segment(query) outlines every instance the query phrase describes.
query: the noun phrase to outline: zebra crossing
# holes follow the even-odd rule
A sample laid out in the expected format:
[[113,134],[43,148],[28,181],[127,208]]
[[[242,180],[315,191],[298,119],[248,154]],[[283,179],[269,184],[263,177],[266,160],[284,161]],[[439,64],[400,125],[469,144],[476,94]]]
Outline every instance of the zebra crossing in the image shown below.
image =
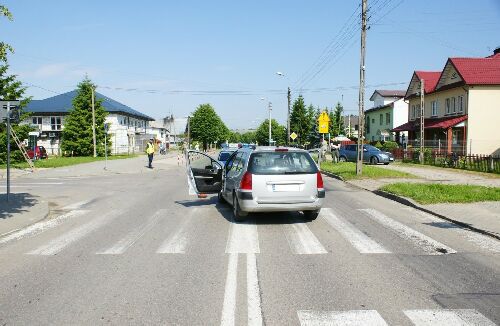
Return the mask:
[[[314,233],[327,228],[332,231],[329,235],[345,242],[360,254],[366,255],[375,254],[394,254],[399,252],[385,243],[386,239],[369,234],[333,208],[323,208],[317,221],[310,223],[298,220],[276,226],[282,229],[282,235],[287,241],[289,253],[297,255],[318,255],[331,253],[335,250],[327,250],[324,244],[327,240]],[[445,255],[459,252],[448,245],[394,219],[375,209],[368,208],[357,210],[366,216],[365,222],[374,223],[388,230],[410,246],[425,255]],[[189,246],[196,238],[189,233],[193,230],[195,217],[220,213],[213,206],[189,208],[177,226],[165,230],[164,238],[152,251],[158,254],[185,254],[194,249]],[[106,227],[123,213],[123,210],[115,210],[103,214],[69,230],[46,243],[25,253],[31,255],[55,255],[99,229]],[[256,254],[265,253],[259,235],[259,229],[265,229],[267,225],[259,225],[254,218],[242,223],[228,223],[227,238],[220,241],[226,241],[225,254]],[[161,221],[171,217],[171,212],[165,209],[160,209],[135,228],[94,253],[101,255],[117,255],[124,254],[151,231],[156,230]],[[89,213],[89,209],[81,210],[66,213],[55,219],[30,226],[29,230],[23,230],[0,239],[0,245],[14,240],[18,240],[27,235],[31,237],[62,224],[64,220],[70,218],[74,219]],[[500,241],[459,227],[451,229],[459,236],[467,240],[469,244],[487,252],[496,253],[500,252]],[[433,221],[434,217],[420,216],[420,219]]]
[[[446,325],[469,326],[496,326],[493,322],[474,309],[422,309],[420,310],[404,310],[403,313],[411,322],[414,326],[442,326]],[[360,326],[364,325],[377,326],[385,326],[389,325],[379,313],[375,310],[326,311],[319,311],[303,310],[297,312],[301,326],[324,326],[328,325],[335,326]]]

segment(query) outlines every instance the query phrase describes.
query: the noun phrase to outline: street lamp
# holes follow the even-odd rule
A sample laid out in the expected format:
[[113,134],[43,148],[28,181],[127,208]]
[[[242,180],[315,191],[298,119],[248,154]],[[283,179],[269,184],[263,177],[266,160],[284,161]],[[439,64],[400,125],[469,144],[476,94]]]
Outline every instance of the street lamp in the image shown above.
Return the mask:
[[[269,146],[273,145],[272,144],[272,130],[271,119],[272,103],[270,102],[268,102],[269,116],[269,138],[268,143],[269,141]],[[265,98],[261,98],[262,101],[266,100]]]
[[[291,91],[289,86],[287,89],[287,100],[288,104],[287,115],[287,138],[286,142],[287,146],[289,144],[290,136],[290,115],[291,97]],[[277,71],[276,73],[278,76],[286,78],[289,81],[288,77],[282,72]]]

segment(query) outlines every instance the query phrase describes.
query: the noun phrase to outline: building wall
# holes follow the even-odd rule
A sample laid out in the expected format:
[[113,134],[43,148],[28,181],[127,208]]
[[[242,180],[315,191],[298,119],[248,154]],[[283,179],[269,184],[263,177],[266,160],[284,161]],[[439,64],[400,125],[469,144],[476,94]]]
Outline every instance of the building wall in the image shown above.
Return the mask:
[[[389,107],[366,113],[366,120],[365,125],[368,126],[368,119],[370,119],[369,124],[369,132],[366,132],[365,138],[369,141],[390,140],[394,140],[392,133],[388,138],[386,135],[385,139],[381,134],[382,131],[389,130],[393,128],[393,121],[392,106]],[[387,113],[390,117],[390,122],[387,124]],[[382,120],[381,122],[380,115],[382,115]]]
[[[436,93],[426,94],[424,98],[425,110],[424,118],[438,118],[456,116],[467,114],[468,109],[467,102],[467,87],[456,87],[451,89],[435,92]],[[455,98],[458,106],[458,96],[463,96],[464,109],[463,112],[458,112],[458,108],[456,113],[446,114],[446,106],[445,108],[447,98]],[[409,99],[408,112],[408,121],[414,120],[420,117],[420,110],[417,110],[415,116],[412,115],[413,107],[414,105],[416,107],[420,105],[420,97],[418,96]],[[438,105],[437,115],[432,117],[432,101],[437,101]]]
[[498,129],[500,125],[500,86],[470,86],[469,93],[469,107],[467,139],[468,147],[468,152],[475,154],[492,154],[500,156],[500,133]]

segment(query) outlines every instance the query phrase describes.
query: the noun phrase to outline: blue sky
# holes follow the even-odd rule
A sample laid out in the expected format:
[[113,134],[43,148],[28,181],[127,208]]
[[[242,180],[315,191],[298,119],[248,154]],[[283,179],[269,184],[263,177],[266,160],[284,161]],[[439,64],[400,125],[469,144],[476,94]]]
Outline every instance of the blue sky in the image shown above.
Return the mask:
[[[141,1],[116,0],[58,1],[17,0],[2,2],[14,13],[14,22],[0,21],[1,39],[11,44],[17,52],[10,56],[11,70],[29,87],[28,94],[41,99],[71,90],[87,75],[99,86],[97,91],[154,117],[163,117],[171,113],[177,116],[186,116],[202,103],[211,103],[230,128],[253,128],[267,116],[266,101],[273,102],[273,116],[283,123],[286,119],[286,86],[292,86],[292,97],[296,98],[301,88],[306,103],[329,108],[342,99],[346,113],[357,113],[359,73],[359,27],[356,23],[360,0],[331,1]],[[500,0],[402,0],[368,0],[371,18],[367,39],[366,75],[367,81],[367,100],[374,89],[406,89],[413,70],[441,70],[448,57],[488,56],[500,43]],[[277,71],[285,72],[285,78],[276,75]]]

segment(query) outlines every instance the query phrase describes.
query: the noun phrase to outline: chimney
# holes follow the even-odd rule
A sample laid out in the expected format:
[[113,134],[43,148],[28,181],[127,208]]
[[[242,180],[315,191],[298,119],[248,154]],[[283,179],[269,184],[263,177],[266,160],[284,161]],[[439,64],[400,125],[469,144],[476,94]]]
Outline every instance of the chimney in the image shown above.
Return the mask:
[[500,46],[499,46],[495,48],[493,52],[494,54],[495,55],[500,53]]

